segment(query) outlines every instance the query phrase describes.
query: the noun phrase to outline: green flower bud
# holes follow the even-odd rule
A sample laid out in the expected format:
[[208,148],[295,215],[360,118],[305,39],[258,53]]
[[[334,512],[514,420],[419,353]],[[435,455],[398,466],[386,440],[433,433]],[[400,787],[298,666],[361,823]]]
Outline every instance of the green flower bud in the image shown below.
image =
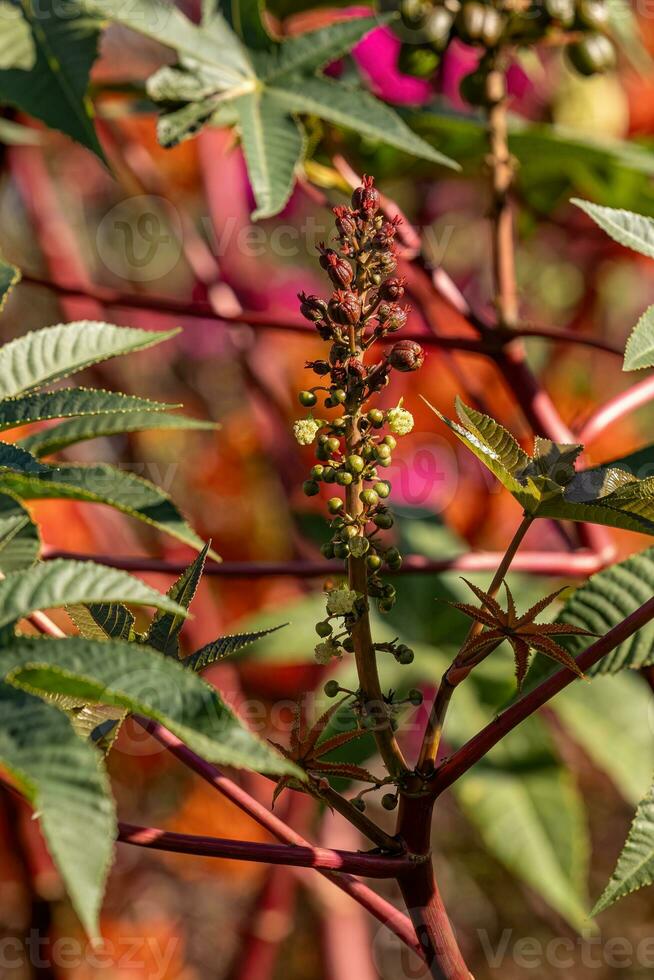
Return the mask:
[[315,480],[320,480],[322,477],[324,472],[324,468],[321,464],[317,464],[312,467],[310,473],[311,477]]
[[394,436],[389,434],[385,436],[382,441],[386,445],[393,451],[397,446],[397,441]]
[[328,438],[327,443],[327,447],[330,452],[335,453],[339,451],[340,447],[340,440],[333,436]]
[[352,473],[359,474],[363,471],[365,464],[364,459],[359,455],[354,454],[347,457],[347,463],[348,467]]
[[376,428],[380,428],[383,424],[384,420],[384,413],[379,409],[372,409],[367,413],[366,417],[372,426]]
[[334,559],[334,547],[331,542],[327,542],[320,546],[321,553],[323,557],[329,560]]
[[330,635],[333,631],[331,623],[326,620],[317,623],[315,627],[316,633],[321,637],[326,637]]
[[373,486],[373,490],[377,493],[380,498],[384,498],[388,497],[390,493],[391,487],[389,483],[385,481],[378,481]]
[[414,659],[414,652],[406,645],[402,644],[397,647],[395,653],[395,658],[398,663],[403,665],[407,665],[412,663]]
[[303,490],[306,496],[313,496],[318,494],[320,489],[318,483],[313,480],[306,480],[303,484]]
[[412,705],[416,706],[420,706],[423,701],[423,693],[416,689],[412,689],[407,693],[408,700]]
[[350,552],[353,557],[360,558],[366,555],[370,548],[370,544],[367,538],[361,535],[354,537],[350,540]]
[[353,475],[349,472],[345,470],[339,470],[336,475],[336,481],[339,485],[344,486],[350,485],[353,481]]
[[314,392],[307,390],[299,392],[298,399],[301,405],[305,407],[313,407],[317,402],[317,398]]
[[397,807],[398,799],[397,795],[390,793],[382,795],[381,802],[382,807],[389,811],[393,810]]
[[336,479],[337,473],[336,469],[333,466],[329,465],[324,467],[322,477],[323,481],[327,483],[334,483]]
[[324,686],[324,691],[325,695],[329,698],[333,698],[337,696],[341,689],[338,683],[335,679],[330,679],[332,680],[328,680]]
[[378,555],[369,555],[366,559],[366,564],[370,570],[375,571],[379,569],[382,565],[382,559]]
[[327,503],[328,510],[333,514],[336,514],[343,509],[344,503],[342,499],[338,497],[331,497]]
[[374,515],[373,520],[372,518],[374,524],[381,529],[386,530],[390,529],[393,526],[394,520],[391,514],[387,512],[383,512]]

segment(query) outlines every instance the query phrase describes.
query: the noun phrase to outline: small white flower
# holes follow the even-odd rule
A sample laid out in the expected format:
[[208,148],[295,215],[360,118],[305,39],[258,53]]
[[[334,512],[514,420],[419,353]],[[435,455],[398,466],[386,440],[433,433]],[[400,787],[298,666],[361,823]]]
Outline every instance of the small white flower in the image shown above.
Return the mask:
[[411,413],[407,410],[399,406],[389,410],[386,414],[386,420],[392,433],[402,436],[411,432],[414,426],[414,419]]
[[342,659],[343,654],[343,650],[335,640],[331,639],[326,640],[317,644],[314,652],[316,661],[322,665],[327,665],[333,658]]
[[327,595],[327,600],[326,604],[327,610],[330,615],[341,616],[353,612],[358,595],[356,591],[351,590],[344,585],[331,590]]
[[295,438],[300,445],[309,445],[313,442],[320,427],[319,423],[310,418],[295,421],[293,425],[293,430]]

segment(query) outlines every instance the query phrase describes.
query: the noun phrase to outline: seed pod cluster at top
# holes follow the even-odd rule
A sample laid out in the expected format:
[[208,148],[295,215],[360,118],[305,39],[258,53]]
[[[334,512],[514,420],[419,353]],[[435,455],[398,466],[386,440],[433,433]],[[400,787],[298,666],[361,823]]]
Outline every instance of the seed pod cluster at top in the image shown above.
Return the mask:
[[[326,358],[308,362],[306,367],[319,377],[317,384],[299,393],[299,402],[311,411],[311,417],[295,422],[296,439],[303,445],[315,442],[316,462],[303,486],[308,497],[319,494],[322,485],[332,485],[335,491],[327,500],[332,538],[321,548],[326,559],[359,559],[367,568],[369,594],[377,598],[381,611],[389,611],[395,599],[395,588],[379,577],[384,567],[396,571],[403,561],[397,549],[381,542],[380,533],[390,529],[394,521],[386,502],[391,490],[390,482],[383,478],[383,471],[390,466],[398,437],[412,430],[413,417],[401,404],[384,409],[373,405],[374,398],[387,386],[392,371],[407,372],[419,369],[425,356],[419,344],[409,340],[393,342],[367,364],[364,356],[380,341],[387,341],[406,324],[408,310],[401,302],[406,282],[397,275],[396,237],[399,220],[389,220],[380,209],[380,198],[372,178],[366,177],[352,195],[351,205],[334,208],[336,242],[319,246],[319,262],[334,287],[329,299],[299,294],[301,312],[330,346]],[[322,407],[338,411],[329,421],[317,417]],[[356,618],[356,609],[347,615]]]
[[[403,41],[397,66],[404,73],[423,78],[430,78],[439,66],[444,51],[455,38],[482,51],[479,66],[462,80],[461,96],[472,105],[484,105],[486,98],[485,80],[491,58],[503,46],[535,44],[547,36],[558,36],[566,45],[566,57],[569,65],[585,76],[612,70],[616,64],[616,50],[609,36],[609,15],[608,0],[400,0],[400,19],[393,28]],[[383,0],[382,7],[389,10],[397,10],[396,0]]]

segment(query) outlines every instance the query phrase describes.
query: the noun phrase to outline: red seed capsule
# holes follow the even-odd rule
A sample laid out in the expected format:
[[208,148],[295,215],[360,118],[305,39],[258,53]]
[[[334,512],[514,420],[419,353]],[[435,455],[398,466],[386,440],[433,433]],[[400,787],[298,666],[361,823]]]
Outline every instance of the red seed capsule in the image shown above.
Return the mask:
[[335,291],[333,296],[329,303],[329,313],[333,321],[338,324],[346,326],[355,325],[359,322],[361,315],[361,304],[359,298],[355,293],[340,289]]
[[321,320],[327,314],[327,305],[325,301],[320,299],[314,295],[307,296],[304,292],[300,292],[297,297],[300,301],[300,311],[305,318],[313,322]]
[[392,367],[403,372],[408,372],[417,370],[422,366],[424,359],[424,352],[420,344],[410,340],[403,340],[396,343],[391,349],[389,355],[389,361]]
[[379,209],[380,197],[379,193],[374,186],[374,177],[364,175],[362,179],[362,185],[356,188],[352,195],[352,206],[366,215],[370,216]]

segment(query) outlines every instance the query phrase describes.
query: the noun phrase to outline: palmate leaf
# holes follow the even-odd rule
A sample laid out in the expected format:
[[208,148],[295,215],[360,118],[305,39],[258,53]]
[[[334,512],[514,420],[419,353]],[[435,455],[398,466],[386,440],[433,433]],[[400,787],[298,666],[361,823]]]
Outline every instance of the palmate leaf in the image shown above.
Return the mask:
[[641,316],[629,337],[625,350],[623,369],[628,371],[654,367],[654,306],[650,306]]
[[168,495],[150,482],[134,474],[120,470],[107,464],[100,464],[93,466],[80,466],[68,464],[49,467],[47,472],[33,476],[8,471],[0,472],[0,492],[8,490],[23,500],[38,499],[67,499],[108,505],[123,513],[172,536],[199,551],[204,547],[204,542],[190,527]]
[[81,603],[124,602],[150,606],[176,614],[185,616],[186,612],[183,607],[122,570],[114,569],[88,561],[58,559],[37,564],[28,569],[12,573],[0,581],[0,628],[14,623],[35,611]]
[[78,321],[42,328],[17,338],[0,347],[0,391],[5,398],[22,394],[58,380],[84,368],[115,356],[146,349],[172,337],[180,331],[149,331],[133,328],[119,327],[97,321]]
[[[94,129],[92,107],[87,95],[90,71],[98,52],[99,22],[81,13],[74,0],[39,0],[38,5],[29,0],[20,0],[14,12],[23,19],[20,29],[16,20],[3,18],[2,39],[9,25],[14,42],[18,41],[16,31],[22,32],[19,51],[25,59],[22,64],[5,64],[0,73],[0,100],[38,118],[47,125],[65,133],[103,158],[102,151]],[[35,55],[33,66],[27,63],[26,57],[31,49]],[[5,55],[9,56],[9,41],[5,38]]]
[[37,559],[40,549],[40,538],[38,528],[27,511],[16,498],[8,494],[0,494],[0,573],[4,575],[31,566]]
[[[173,430],[216,431],[218,424],[162,411],[149,411],[116,412],[75,418],[32,434],[19,441],[19,445],[38,457],[48,456],[77,443],[98,438],[152,429]],[[0,403],[0,414],[4,403]]]
[[457,399],[458,423],[447,418],[431,406],[433,410],[457,436],[518,500],[526,513],[532,516],[593,523],[654,535],[654,478],[639,480],[622,460],[577,472],[573,463],[583,447],[553,444],[549,440],[537,439],[532,457],[525,453],[509,433],[492,418],[470,408]]
[[301,772],[246,729],[221,699],[218,693],[194,673],[186,670],[178,663],[147,647],[115,640],[95,641],[73,636],[64,640],[16,637],[6,649],[0,649],[0,675],[16,686],[41,696],[60,695],[136,712],[162,724],[208,761],[275,775],[290,774],[301,778]]
[[595,906],[592,914],[596,915],[627,895],[654,882],[654,785],[639,804],[625,844],[610,880]]
[[256,0],[230,0],[226,18],[211,4],[206,5],[202,23],[198,28],[176,11],[168,20],[155,17],[160,8],[153,0],[137,0],[127,6],[116,0],[80,0],[86,8],[155,38],[177,51],[179,63],[177,69],[164,68],[148,81],[149,97],[161,101],[164,110],[158,138],[167,146],[195,134],[208,120],[218,125],[235,125],[240,133],[257,206],[255,217],[272,216],[284,207],[293,185],[294,173],[304,156],[306,139],[296,116],[310,114],[445,166],[458,166],[415,134],[391,109],[360,88],[351,88],[317,74],[325,65],[347,53],[369,31],[395,16],[391,14],[348,19],[282,42],[267,36]]
[[88,639],[101,640],[113,638],[127,641],[131,639],[136,617],[123,605],[118,603],[91,603],[87,605],[74,604],[66,606],[66,611],[79,630],[81,635]]
[[38,421],[102,414],[131,414],[135,412],[148,412],[153,415],[176,406],[150,401],[146,399],[102,390],[77,387],[71,387],[49,392],[34,392],[20,396],[3,398],[0,402],[0,432]]
[[277,631],[287,624],[281,624],[277,626],[252,632],[236,634],[219,638],[207,644],[192,654],[182,660],[184,667],[196,672],[199,672],[217,662],[237,652],[255,642],[261,638]]
[[65,714],[55,707],[0,682],[0,766],[9,773],[35,810],[50,854],[60,872],[77,914],[89,935],[95,938],[99,933],[98,918],[106,879],[111,862],[116,831],[116,819],[107,776],[101,766],[97,752],[75,734]]
[[[179,636],[186,617],[163,611],[155,616],[148,629],[144,641],[148,645],[169,657],[179,659]],[[201,578],[209,547],[208,543],[193,562],[182,574],[167,592],[168,597],[188,611],[197,590]]]

